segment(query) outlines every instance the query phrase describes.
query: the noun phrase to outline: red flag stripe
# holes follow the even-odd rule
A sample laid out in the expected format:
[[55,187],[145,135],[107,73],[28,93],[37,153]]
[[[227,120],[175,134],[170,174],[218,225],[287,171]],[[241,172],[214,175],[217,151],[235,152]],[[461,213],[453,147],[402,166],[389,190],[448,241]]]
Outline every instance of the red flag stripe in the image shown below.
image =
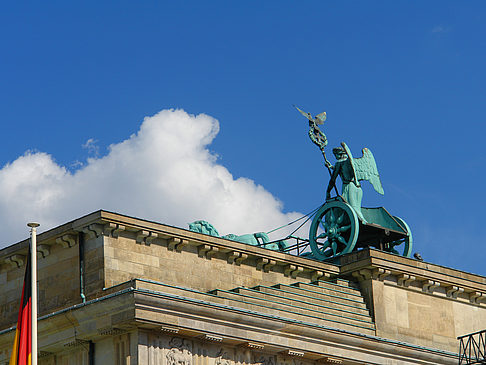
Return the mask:
[[28,254],[26,268],[21,298],[15,338],[9,365],[31,365],[31,307],[31,276],[30,253],[30,249]]

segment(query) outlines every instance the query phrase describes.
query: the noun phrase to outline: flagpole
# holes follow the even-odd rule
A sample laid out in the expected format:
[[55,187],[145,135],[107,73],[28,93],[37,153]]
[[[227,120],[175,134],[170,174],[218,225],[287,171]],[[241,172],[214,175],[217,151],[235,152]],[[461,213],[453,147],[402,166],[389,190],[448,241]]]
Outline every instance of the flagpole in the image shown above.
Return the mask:
[[33,222],[26,225],[31,228],[31,258],[30,256],[31,264],[31,335],[31,365],[37,365],[37,274],[36,259],[37,254],[36,243],[36,228],[41,224]]

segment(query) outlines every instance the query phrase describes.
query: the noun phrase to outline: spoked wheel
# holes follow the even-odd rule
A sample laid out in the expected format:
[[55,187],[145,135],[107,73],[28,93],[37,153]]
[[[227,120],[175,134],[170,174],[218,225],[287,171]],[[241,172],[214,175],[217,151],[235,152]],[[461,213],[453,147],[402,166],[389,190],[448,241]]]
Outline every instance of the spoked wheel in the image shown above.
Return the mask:
[[342,201],[336,200],[325,204],[318,210],[312,222],[309,234],[309,239],[312,252],[317,259],[323,260],[341,255],[353,251],[358,237],[359,229],[359,221],[357,215],[350,205]]
[[[402,219],[396,216],[392,217],[404,228],[407,233],[407,237],[397,241],[392,242],[389,244],[391,252],[406,257],[411,257],[412,251],[412,245],[413,241],[412,234],[411,230],[407,223]],[[397,246],[398,250],[395,248]]]

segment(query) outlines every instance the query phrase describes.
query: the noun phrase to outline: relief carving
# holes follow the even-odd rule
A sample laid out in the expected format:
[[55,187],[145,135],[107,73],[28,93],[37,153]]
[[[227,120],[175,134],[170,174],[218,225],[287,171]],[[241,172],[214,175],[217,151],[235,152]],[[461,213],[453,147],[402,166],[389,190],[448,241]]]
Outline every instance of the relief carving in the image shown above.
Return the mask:
[[247,364],[251,363],[251,353],[249,349],[246,349],[242,350],[238,349],[236,352],[235,361],[238,364]]
[[215,365],[231,365],[230,357],[227,351],[223,348],[221,348],[218,352],[216,356]]
[[175,337],[170,340],[169,345],[170,349],[166,355],[167,361],[167,365],[192,365],[192,356],[190,344],[187,340]]
[[256,355],[253,363],[256,365],[275,365],[275,363],[274,356]]
[[288,356],[282,357],[279,356],[278,361],[278,365],[303,365],[303,362],[299,360]]

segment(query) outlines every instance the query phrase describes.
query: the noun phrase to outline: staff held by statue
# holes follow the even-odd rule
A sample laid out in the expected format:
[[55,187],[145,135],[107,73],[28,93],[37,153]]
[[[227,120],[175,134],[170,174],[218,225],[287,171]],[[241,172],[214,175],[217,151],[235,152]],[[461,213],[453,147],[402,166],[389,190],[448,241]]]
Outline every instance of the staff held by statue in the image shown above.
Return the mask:
[[[328,142],[326,135],[320,130],[318,126],[323,124],[326,119],[326,111],[316,115],[315,118],[309,113],[303,111],[294,105],[294,106],[302,115],[308,119],[309,125],[309,130],[308,135],[312,142],[318,146],[322,154],[325,161],[325,165],[328,170],[330,175],[332,176],[331,163],[327,160],[325,152],[325,147],[327,146]],[[339,195],[336,187],[334,187],[336,194]]]

